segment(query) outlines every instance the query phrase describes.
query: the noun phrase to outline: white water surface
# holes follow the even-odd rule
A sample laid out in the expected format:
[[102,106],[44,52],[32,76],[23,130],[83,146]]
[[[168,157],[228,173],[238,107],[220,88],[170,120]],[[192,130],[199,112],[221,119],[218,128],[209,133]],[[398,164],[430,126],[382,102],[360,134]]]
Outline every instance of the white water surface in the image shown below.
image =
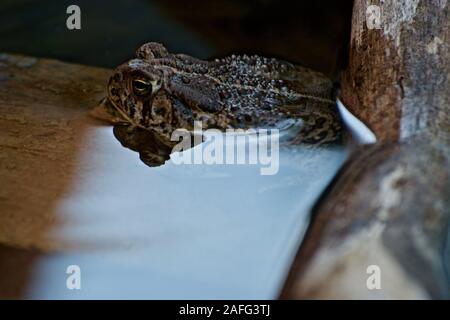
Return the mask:
[[[171,159],[163,166],[150,168],[140,161],[137,153],[123,147],[114,137],[111,128],[99,127],[89,131],[80,161],[78,179],[56,209],[57,218],[66,222],[52,234],[55,240],[73,243],[78,249],[42,257],[34,268],[26,298],[53,299],[272,299],[278,296],[308,224],[310,209],[348,156],[345,147],[280,150],[279,172],[274,175],[260,175],[260,165],[175,165]],[[81,269],[81,290],[69,290],[66,286],[66,267],[77,264]]]

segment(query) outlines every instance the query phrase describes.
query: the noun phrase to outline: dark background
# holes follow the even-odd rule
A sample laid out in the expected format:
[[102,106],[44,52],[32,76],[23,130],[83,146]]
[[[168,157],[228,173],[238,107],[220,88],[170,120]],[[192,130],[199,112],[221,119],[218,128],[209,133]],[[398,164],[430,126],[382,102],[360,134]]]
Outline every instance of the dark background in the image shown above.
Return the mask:
[[[21,53],[43,57],[50,57],[72,62],[107,67],[113,67],[132,57],[136,48],[144,42],[153,41],[161,42],[172,52],[186,53],[201,58],[208,58],[234,53],[257,53],[282,58],[308,66],[335,77],[345,63],[349,37],[352,1],[348,1],[224,0],[183,0],[154,0],[79,1],[53,0],[2,0],[0,4],[0,51]],[[67,30],[66,25],[66,9],[71,3],[81,7],[81,30]]]

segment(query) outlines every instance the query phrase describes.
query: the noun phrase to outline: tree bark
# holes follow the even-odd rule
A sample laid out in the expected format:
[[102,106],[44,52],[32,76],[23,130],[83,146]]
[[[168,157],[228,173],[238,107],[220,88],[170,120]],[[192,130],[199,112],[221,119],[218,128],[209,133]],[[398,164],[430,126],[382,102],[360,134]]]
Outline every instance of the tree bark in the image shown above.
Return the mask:
[[[343,72],[341,98],[345,105],[374,131],[378,139],[377,144],[360,148],[352,156],[315,209],[313,221],[301,248],[283,294],[282,298],[399,298],[450,298],[448,230],[450,211],[450,12],[448,1],[378,1],[356,0],[354,4],[348,68]],[[366,11],[369,5],[378,5],[381,10],[381,29],[368,29],[366,22]],[[381,289],[373,288],[374,275],[379,275]]]

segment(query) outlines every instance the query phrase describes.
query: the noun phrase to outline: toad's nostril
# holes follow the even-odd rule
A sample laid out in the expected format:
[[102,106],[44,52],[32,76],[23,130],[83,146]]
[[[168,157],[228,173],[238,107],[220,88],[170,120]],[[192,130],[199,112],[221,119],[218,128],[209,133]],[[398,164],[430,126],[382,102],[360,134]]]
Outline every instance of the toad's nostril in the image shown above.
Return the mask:
[[114,81],[118,82],[122,80],[122,74],[118,72],[114,74],[113,79]]
[[120,96],[119,95],[119,93],[118,89],[113,87],[114,88],[111,88],[110,92],[111,96],[116,97]]
[[166,113],[166,109],[163,107],[155,107],[153,111],[155,115],[164,116]]

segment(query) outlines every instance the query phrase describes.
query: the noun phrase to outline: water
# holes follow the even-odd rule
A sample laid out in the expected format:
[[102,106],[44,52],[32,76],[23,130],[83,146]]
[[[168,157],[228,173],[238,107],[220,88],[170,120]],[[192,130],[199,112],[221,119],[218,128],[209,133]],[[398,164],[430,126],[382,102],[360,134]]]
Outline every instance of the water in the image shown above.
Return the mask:
[[[261,175],[259,165],[175,165],[172,159],[162,166],[150,168],[138,159],[138,154],[121,146],[114,136],[111,127],[95,127],[90,130],[81,159],[78,179],[56,209],[57,218],[66,222],[52,234],[53,240],[71,244],[74,250],[44,257],[36,264],[26,298],[63,299],[125,298],[130,299],[264,299],[277,298],[308,223],[310,209],[346,158],[347,152],[344,147],[280,149],[279,173],[272,175]],[[82,290],[67,290],[65,269],[72,264],[80,266],[82,274]]]
[[[344,148],[288,151],[281,151],[279,172],[272,176],[262,176],[257,165],[175,165],[172,160],[163,166],[150,168],[140,161],[137,153],[122,147],[113,135],[112,128],[96,127],[91,129],[81,156],[81,162],[76,170],[77,177],[55,210],[55,220],[64,220],[64,224],[51,235],[56,243],[70,243],[74,250],[40,256],[31,273],[26,298],[243,298],[252,299],[277,297],[308,222],[310,209],[345,159],[347,152]],[[76,2],[82,8],[82,30],[72,32],[66,28],[66,8],[72,1],[38,1],[7,0],[0,5],[1,50],[28,54],[99,66],[114,67],[133,56],[135,48],[147,41],[163,42],[172,52],[182,52],[201,58],[239,52],[258,53],[295,60],[330,73],[338,66],[335,55],[344,49],[349,32],[343,27],[350,19],[342,19],[343,11],[350,18],[352,6],[340,4],[324,13],[320,6],[303,6],[300,2],[287,11],[289,5],[269,2],[236,2],[230,12],[228,2],[217,3],[212,7],[205,1],[190,5],[166,6],[165,2],[123,0],[107,3],[85,0]],[[65,269],[72,264],[80,265],[82,273],[82,290],[67,290]],[[193,18],[189,10],[197,12]],[[334,37],[327,37],[332,29]],[[333,16],[329,20],[324,14]]]

